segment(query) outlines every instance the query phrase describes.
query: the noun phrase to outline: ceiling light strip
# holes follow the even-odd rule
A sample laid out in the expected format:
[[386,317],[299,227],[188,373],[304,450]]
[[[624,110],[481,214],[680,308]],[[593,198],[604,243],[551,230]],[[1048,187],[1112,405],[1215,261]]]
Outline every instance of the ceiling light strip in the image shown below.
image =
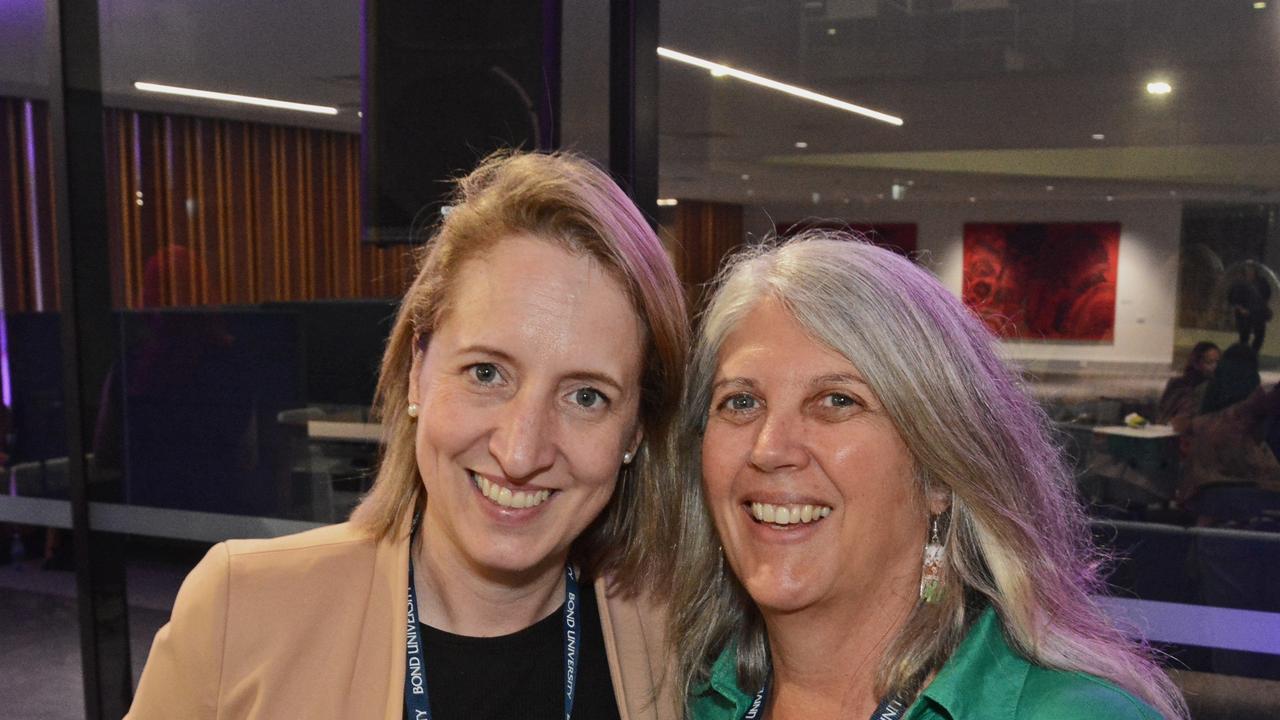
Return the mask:
[[807,89],[774,80],[663,47],[657,49],[659,56],[705,69],[717,76],[728,76],[790,95],[898,126],[904,125],[904,120],[898,117],[817,93]]
[[181,87],[145,82],[134,82],[136,90],[226,102],[327,115],[338,115],[338,109],[334,107],[294,102]]

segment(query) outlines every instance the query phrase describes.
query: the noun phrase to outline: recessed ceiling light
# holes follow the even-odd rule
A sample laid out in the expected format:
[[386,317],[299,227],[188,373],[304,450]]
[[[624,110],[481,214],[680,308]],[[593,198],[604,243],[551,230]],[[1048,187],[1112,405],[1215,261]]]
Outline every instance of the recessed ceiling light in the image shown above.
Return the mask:
[[750,175],[745,173],[740,176],[741,180],[745,181],[750,180]]
[[1107,202],[1111,202],[1114,200],[1114,196],[1110,195],[1107,195],[1105,199],[1106,199]]
[[904,119],[817,93],[807,89],[774,80],[663,47],[658,47],[657,52],[659,56],[692,65],[710,71],[714,74],[718,73],[784,93],[898,126],[903,125]]
[[1153,81],[1147,83],[1146,90],[1148,94],[1157,95],[1166,95],[1172,92],[1172,86],[1166,81]]
[[357,111],[357,117],[359,118],[363,118],[363,112],[361,111]]
[[678,205],[678,199],[674,198],[658,198],[656,201],[657,206],[666,207],[674,206]]
[[134,82],[136,90],[226,102],[329,115],[338,115],[338,108],[318,105],[203,90],[145,82]]
[[1267,3],[1262,1],[1258,1],[1253,3],[1253,9],[1258,10],[1262,10],[1267,7]]
[[837,28],[831,27],[827,29],[826,34],[829,36],[833,36],[837,34]]
[[804,141],[798,141],[794,144],[797,149],[804,149],[808,147],[808,143]]
[[975,203],[977,198],[975,196],[971,196],[968,198],[968,202],[973,203]]
[[1105,135],[1101,133],[1095,133],[1091,135],[1092,140],[1099,141],[1105,140]]
[[1044,190],[1051,192],[1055,190],[1055,186],[1053,185],[1046,185]]

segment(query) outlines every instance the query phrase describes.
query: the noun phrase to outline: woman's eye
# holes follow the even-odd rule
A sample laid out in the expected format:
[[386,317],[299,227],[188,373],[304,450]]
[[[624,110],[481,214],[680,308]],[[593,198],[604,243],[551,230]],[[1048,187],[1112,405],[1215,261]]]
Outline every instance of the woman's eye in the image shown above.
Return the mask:
[[857,406],[857,401],[850,396],[842,393],[830,393],[824,397],[824,404],[832,407],[843,408]]
[[581,407],[591,409],[597,408],[608,404],[608,399],[601,392],[593,388],[586,387],[575,390],[573,396],[573,401]]
[[750,395],[742,394],[736,394],[728,397],[721,403],[721,407],[733,412],[740,412],[752,410],[756,407],[756,399]]
[[500,373],[495,365],[491,363],[479,363],[469,367],[468,372],[475,381],[481,384],[488,385],[497,382],[501,377]]

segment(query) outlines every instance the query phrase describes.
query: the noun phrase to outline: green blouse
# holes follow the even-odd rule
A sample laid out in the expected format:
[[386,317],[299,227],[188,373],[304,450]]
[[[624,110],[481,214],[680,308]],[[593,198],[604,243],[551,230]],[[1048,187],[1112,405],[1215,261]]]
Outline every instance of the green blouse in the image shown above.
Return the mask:
[[[904,720],[1160,720],[1160,716],[1153,708],[1123,690],[1099,678],[1082,673],[1050,669],[1033,664],[1016,653],[1005,640],[1002,625],[993,608],[986,609],[954,653],[905,714]],[[735,651],[730,646],[715,659],[709,680],[695,688],[690,700],[691,720],[740,720],[751,704],[756,689],[747,691],[737,686]]]

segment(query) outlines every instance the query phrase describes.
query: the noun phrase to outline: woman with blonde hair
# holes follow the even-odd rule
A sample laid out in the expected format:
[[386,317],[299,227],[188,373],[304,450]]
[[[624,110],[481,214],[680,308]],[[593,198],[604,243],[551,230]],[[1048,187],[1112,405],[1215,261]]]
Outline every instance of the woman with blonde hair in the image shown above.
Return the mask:
[[215,546],[182,585],[170,623],[158,632],[129,717],[134,718],[626,718],[666,719],[679,713],[674,693],[662,683],[669,661],[661,600],[668,583],[660,559],[672,543],[665,511],[675,500],[669,433],[680,394],[688,338],[682,288],[658,238],[629,199],[600,169],[569,155],[508,154],[491,157],[459,182],[453,205],[419,255],[419,270],[402,302],[382,362],[375,406],[384,428],[385,450],[373,488],[349,522],[271,541],[231,541]]
[[686,682],[687,716],[701,720],[752,718],[931,718],[966,719],[1186,718],[1184,701],[1144,647],[1124,638],[1092,597],[1103,589],[1086,521],[1043,415],[996,353],[996,342],[980,321],[930,274],[901,256],[840,234],[806,233],[784,244],[748,250],[729,263],[702,318],[691,361],[682,428],[689,475],[681,545],[684,555],[673,604],[681,678]]

